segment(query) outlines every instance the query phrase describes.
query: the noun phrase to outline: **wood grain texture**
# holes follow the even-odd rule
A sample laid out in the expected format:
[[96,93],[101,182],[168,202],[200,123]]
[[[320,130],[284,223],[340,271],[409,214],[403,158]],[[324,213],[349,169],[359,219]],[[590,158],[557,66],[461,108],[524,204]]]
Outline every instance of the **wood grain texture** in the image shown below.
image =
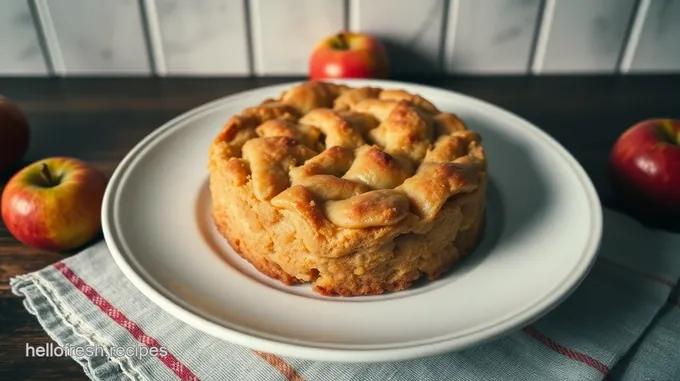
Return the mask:
[[40,46],[38,36],[27,0],[0,1],[0,46],[3,50],[0,54],[0,75],[48,75],[47,65]]
[[20,298],[0,298],[0,350],[2,357],[0,361],[0,380],[23,380],[32,381],[55,380],[89,380],[84,374],[82,367],[70,358],[56,357],[26,357],[26,346],[42,346],[48,343],[55,343],[44,332],[33,316],[26,311]]
[[445,70],[450,73],[481,74],[522,74],[527,72],[529,65],[541,0],[502,0],[490,1],[452,0],[448,12],[448,22],[446,38],[445,61]]
[[[66,79],[62,80],[16,78],[0,80],[0,88],[24,110],[30,122],[33,135],[30,149],[24,161],[0,176],[0,192],[10,176],[26,163],[50,156],[65,155],[81,158],[110,175],[128,151],[149,133],[165,122],[194,107],[217,98],[253,88],[296,80],[301,78],[197,79]],[[671,96],[680,85],[680,76],[576,77],[547,77],[525,78],[496,77],[484,78],[400,77],[396,79],[455,90],[504,107],[539,126],[569,150],[590,176],[605,207],[622,210],[626,207],[611,198],[606,175],[606,164],[611,146],[618,136],[629,126],[652,115],[671,115],[680,109],[680,98]],[[41,269],[72,254],[45,252],[18,243],[0,221],[0,351],[0,380],[86,380],[81,367],[69,358],[31,358],[25,356],[25,344],[40,345],[51,342],[34,317],[24,310],[21,299],[11,294],[6,281],[13,276]],[[678,220],[649,220],[644,221],[651,226],[680,233]]]
[[36,0],[38,9],[56,74],[73,76],[82,75],[147,75],[151,73],[151,66],[145,38],[139,2],[135,0],[113,0],[101,1],[79,0],[62,0],[58,1]]
[[631,35],[629,56],[625,57],[621,68],[622,72],[639,73],[652,73],[675,72],[680,71],[680,0],[642,0],[638,14],[639,19],[635,21],[640,30]]
[[350,13],[349,24],[351,30],[373,35],[380,39],[386,47],[391,60],[391,71],[395,74],[421,74],[441,71],[441,46],[443,37],[442,28],[446,9],[444,0],[422,0],[417,2],[410,0],[351,0],[349,4]]
[[636,2],[635,0],[547,0],[534,61],[533,73],[614,73],[617,69],[618,61],[625,43],[629,26]]
[[345,12],[343,0],[250,0],[253,53],[255,72],[259,75],[306,75],[308,71],[308,60],[314,47],[321,39],[338,32],[344,28]]
[[161,75],[178,75],[229,76],[250,74],[245,6],[245,1],[204,0],[183,1],[179,0],[148,0],[147,12],[150,28],[158,28],[158,40],[153,40],[159,50],[155,59]]

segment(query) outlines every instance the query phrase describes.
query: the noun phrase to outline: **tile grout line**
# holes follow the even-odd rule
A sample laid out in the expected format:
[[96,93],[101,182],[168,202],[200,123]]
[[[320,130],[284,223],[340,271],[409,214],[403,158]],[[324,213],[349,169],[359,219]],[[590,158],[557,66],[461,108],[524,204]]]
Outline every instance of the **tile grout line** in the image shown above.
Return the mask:
[[346,8],[346,27],[355,32],[361,31],[361,22],[360,15],[361,15],[359,3],[360,0],[345,0]]
[[38,42],[42,55],[43,60],[45,64],[46,72],[46,76],[52,76],[55,74],[54,70],[54,66],[52,61],[52,57],[46,41],[45,32],[38,13],[35,0],[26,0],[29,10],[35,31]]
[[638,12],[641,2],[641,0],[633,0],[625,30],[623,36],[612,72],[613,74],[617,74],[621,73],[620,68],[626,49],[628,43],[631,36],[632,30],[636,20]]
[[259,28],[261,27],[258,16],[260,12],[258,0],[247,0],[250,6],[248,14],[250,34],[249,34],[252,46],[253,68],[253,74],[257,76],[262,76],[266,75],[266,71],[264,65],[262,45],[260,42],[261,38]]
[[39,24],[44,36],[44,41],[46,50],[51,61],[51,65],[52,73],[57,76],[65,76],[67,72],[65,63],[63,53],[59,44],[58,38],[50,12],[47,0],[33,0],[32,2]]
[[451,0],[443,0],[442,7],[442,13],[441,26],[439,32],[438,61],[437,59],[438,70],[442,73],[445,73],[446,63],[446,46],[448,39],[447,39],[449,20],[449,10],[451,6]]
[[155,0],[141,0],[142,21],[145,33],[146,44],[153,72],[159,76],[167,76],[167,66],[163,46],[160,25]]
[[448,4],[448,9],[445,10],[446,14],[445,24],[442,28],[443,32],[442,40],[442,60],[441,58],[442,66],[442,73],[452,73],[456,71],[450,69],[449,60],[455,53],[455,45],[456,41],[460,8],[460,0],[450,0]]
[[244,23],[245,42],[246,52],[247,68],[249,77],[255,75],[254,51],[252,29],[252,24],[250,4],[249,0],[242,0]]
[[641,0],[638,5],[628,39],[623,51],[618,69],[623,74],[631,72],[630,71],[644,26],[651,3],[651,0]]
[[541,25],[543,19],[545,4],[545,0],[540,0],[538,6],[536,13],[533,30],[533,34],[531,40],[531,45],[529,49],[526,64],[524,68],[524,74],[530,74],[532,70],[534,60],[540,33]]
[[533,75],[541,74],[547,49],[553,19],[556,5],[556,0],[545,0],[542,11],[539,17],[540,17],[534,51],[532,57],[530,57],[531,63],[530,70]]

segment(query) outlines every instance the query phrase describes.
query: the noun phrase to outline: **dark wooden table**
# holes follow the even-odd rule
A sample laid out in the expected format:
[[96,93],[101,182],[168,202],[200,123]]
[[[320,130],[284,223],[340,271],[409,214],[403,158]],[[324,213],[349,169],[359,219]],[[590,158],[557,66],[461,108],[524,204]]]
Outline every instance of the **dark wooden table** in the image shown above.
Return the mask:
[[[32,141],[24,163],[52,156],[73,156],[89,161],[109,175],[128,151],[147,134],[168,120],[196,106],[219,97],[256,87],[290,81],[286,78],[256,79],[0,79],[0,93],[16,101],[28,116],[32,129]],[[516,113],[541,127],[565,146],[588,172],[605,206],[617,209],[621,207],[612,199],[605,174],[609,150],[620,133],[630,125],[650,117],[680,117],[680,76],[606,77],[438,78],[401,78],[405,81],[416,82],[458,91],[489,101]],[[85,379],[82,368],[69,358],[26,358],[25,345],[42,345],[51,341],[34,318],[25,311],[19,298],[11,294],[8,284],[9,277],[43,268],[69,255],[42,251],[22,245],[13,238],[0,222],[0,379],[33,380],[66,379]],[[652,221],[645,222],[667,230],[680,231],[678,222],[672,220]],[[0,175],[0,189],[11,174]]]

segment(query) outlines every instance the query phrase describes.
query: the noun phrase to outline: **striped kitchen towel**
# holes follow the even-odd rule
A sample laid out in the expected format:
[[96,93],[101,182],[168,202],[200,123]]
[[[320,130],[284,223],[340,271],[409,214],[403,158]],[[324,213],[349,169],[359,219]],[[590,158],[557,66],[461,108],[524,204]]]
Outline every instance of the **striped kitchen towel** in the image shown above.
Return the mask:
[[177,320],[152,303],[136,290],[115,265],[104,243],[97,244],[81,253],[42,270],[11,279],[12,290],[24,299],[27,310],[35,316],[58,347],[26,348],[28,354],[69,355],[82,365],[87,376],[94,380],[348,380],[541,380],[598,380],[605,379],[670,381],[680,379],[680,307],[675,290],[680,273],[680,237],[669,233],[648,230],[627,217],[605,209],[604,214],[604,235],[599,257],[591,272],[578,289],[562,304],[540,320],[500,339],[463,351],[408,361],[366,364],[349,364],[312,361],[253,351],[207,335]]

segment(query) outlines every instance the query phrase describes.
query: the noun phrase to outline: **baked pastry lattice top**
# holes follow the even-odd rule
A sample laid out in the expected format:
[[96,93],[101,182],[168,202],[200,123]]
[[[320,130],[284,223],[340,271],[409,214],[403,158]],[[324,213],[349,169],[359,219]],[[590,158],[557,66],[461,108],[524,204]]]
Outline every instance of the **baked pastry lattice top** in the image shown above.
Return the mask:
[[365,87],[356,88],[324,82],[307,82],[293,87],[275,99],[269,99],[230,118],[212,144],[210,165],[224,165],[230,181],[236,186],[250,185],[255,198],[276,208],[300,214],[306,222],[316,229],[326,225],[351,229],[393,226],[412,214],[422,222],[432,221],[449,197],[476,189],[480,173],[486,172],[486,161],[479,134],[468,129],[456,115],[440,111],[423,97],[400,90]]

